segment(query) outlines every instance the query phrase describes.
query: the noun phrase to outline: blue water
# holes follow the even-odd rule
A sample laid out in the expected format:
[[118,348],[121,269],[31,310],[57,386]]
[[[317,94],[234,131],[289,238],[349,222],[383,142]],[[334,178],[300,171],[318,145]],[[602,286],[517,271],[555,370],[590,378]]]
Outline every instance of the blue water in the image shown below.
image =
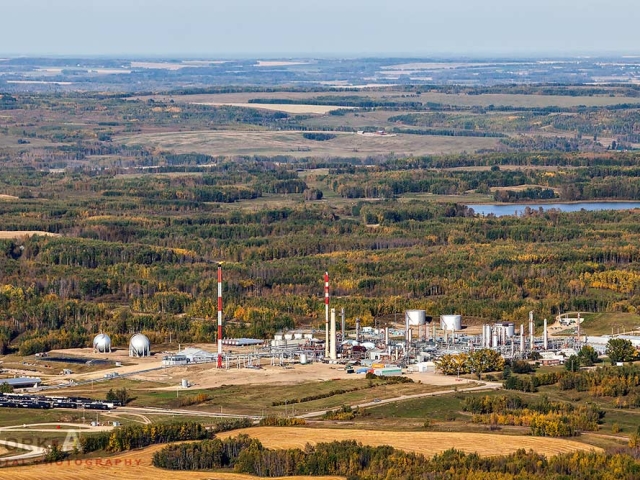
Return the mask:
[[555,209],[564,212],[573,212],[583,210],[591,211],[608,210],[622,210],[640,208],[640,202],[579,202],[573,203],[516,204],[482,205],[467,205],[472,208],[476,214],[485,215],[493,214],[497,217],[511,215],[521,215],[526,208],[529,207],[534,210],[538,210],[541,206],[544,210]]

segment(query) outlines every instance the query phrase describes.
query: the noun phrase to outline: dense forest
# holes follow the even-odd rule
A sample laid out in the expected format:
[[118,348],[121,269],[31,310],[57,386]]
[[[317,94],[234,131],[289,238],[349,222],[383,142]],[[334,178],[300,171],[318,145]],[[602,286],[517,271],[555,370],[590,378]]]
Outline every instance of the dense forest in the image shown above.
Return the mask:
[[[125,345],[131,332],[144,331],[155,345],[171,337],[181,342],[209,342],[215,339],[216,264],[223,260],[226,335],[265,338],[280,330],[319,324],[322,310],[322,272],[330,271],[335,306],[345,307],[349,325],[359,316],[365,325],[408,308],[426,309],[431,316],[455,312],[475,321],[522,320],[533,309],[539,319],[567,310],[633,312],[640,308],[640,232],[638,211],[577,212],[569,214],[529,207],[519,216],[481,217],[465,205],[473,202],[640,200],[638,153],[608,146],[586,152],[561,146],[564,138],[578,145],[608,136],[618,142],[638,133],[637,110],[630,104],[604,106],[527,109],[517,111],[449,105],[447,110],[424,101],[414,88],[383,89],[383,96],[356,93],[345,95],[311,88],[306,91],[321,104],[343,106],[338,115],[313,116],[233,106],[199,105],[169,98],[185,93],[202,94],[208,91],[173,92],[163,97],[134,97],[128,94],[68,93],[1,95],[0,107],[7,115],[0,125],[0,215],[3,231],[40,231],[54,236],[7,235],[0,243],[0,353],[15,350],[26,355],[54,348],[86,346],[97,331],[109,332],[115,345]],[[123,136],[143,132],[246,131],[299,131],[299,139],[325,145],[338,140],[331,131],[358,129],[360,120],[366,128],[430,129],[437,135],[497,136],[510,143],[526,133],[527,145],[438,155],[389,155],[312,157],[264,154],[225,156],[120,142]],[[637,89],[585,89],[550,85],[531,92],[524,87],[502,87],[505,92],[547,95],[637,95]],[[405,107],[417,101],[425,111],[397,111],[395,106],[365,102],[388,97]],[[496,92],[466,88],[434,87],[433,92],[473,95]],[[215,93],[254,91],[254,104],[274,89],[214,88]],[[554,129],[541,147],[534,136],[547,127]],[[83,123],[70,121],[81,115]]]

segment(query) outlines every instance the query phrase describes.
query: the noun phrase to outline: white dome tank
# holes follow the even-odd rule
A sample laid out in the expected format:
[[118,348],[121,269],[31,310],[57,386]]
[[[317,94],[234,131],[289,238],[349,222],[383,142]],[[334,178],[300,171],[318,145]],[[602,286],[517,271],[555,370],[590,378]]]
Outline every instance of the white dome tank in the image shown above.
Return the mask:
[[441,318],[441,329],[449,331],[458,331],[462,329],[461,319],[461,315],[441,315],[440,320]]
[[111,341],[109,336],[105,334],[101,333],[94,338],[93,343],[93,348],[94,352],[102,353],[106,353],[111,352]]
[[141,357],[150,356],[150,341],[145,335],[138,333],[133,336],[130,340],[129,349],[129,357]]

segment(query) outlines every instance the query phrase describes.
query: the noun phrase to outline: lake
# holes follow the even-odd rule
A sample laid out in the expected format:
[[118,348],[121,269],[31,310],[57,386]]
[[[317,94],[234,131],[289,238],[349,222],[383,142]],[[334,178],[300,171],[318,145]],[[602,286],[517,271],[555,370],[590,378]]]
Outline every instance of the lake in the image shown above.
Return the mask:
[[593,211],[606,210],[622,210],[640,208],[640,202],[578,202],[574,203],[555,203],[507,204],[466,205],[474,210],[476,214],[485,215],[493,214],[497,217],[511,215],[521,215],[527,207],[537,210],[541,207],[545,210],[556,209],[565,212],[573,212],[583,210]]

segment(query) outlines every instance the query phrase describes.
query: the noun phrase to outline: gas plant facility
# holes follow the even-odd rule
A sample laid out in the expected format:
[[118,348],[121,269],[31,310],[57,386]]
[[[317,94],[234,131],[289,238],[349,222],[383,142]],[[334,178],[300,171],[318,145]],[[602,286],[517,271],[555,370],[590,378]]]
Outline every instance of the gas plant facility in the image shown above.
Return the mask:
[[[263,365],[282,366],[319,362],[344,365],[348,373],[361,373],[372,372],[381,376],[400,375],[405,371],[424,372],[436,369],[434,361],[446,354],[468,353],[480,349],[491,349],[497,351],[506,359],[516,360],[530,358],[532,352],[538,352],[541,363],[549,365],[564,363],[564,359],[577,352],[582,345],[591,344],[599,353],[603,353],[607,338],[582,336],[580,332],[580,314],[574,319],[558,316],[558,323],[565,328],[575,324],[575,334],[550,337],[547,319],[543,320],[542,335],[536,336],[533,311],[529,313],[528,323],[498,322],[473,328],[463,325],[462,316],[457,314],[440,315],[438,323],[424,310],[415,309],[404,311],[404,321],[391,322],[379,328],[363,327],[359,318],[355,318],[351,330],[347,329],[344,307],[339,312],[330,306],[330,285],[328,271],[324,275],[324,331],[302,330],[277,333],[271,340],[244,338],[233,339],[223,337],[222,265],[218,265],[217,340],[217,352],[212,353],[200,348],[189,347],[163,356],[162,363],[165,367],[216,362],[217,368],[259,368]],[[133,357],[149,356],[151,347],[149,339],[140,333],[130,338],[129,355]],[[93,341],[94,352],[109,353],[111,346],[109,335],[99,334]],[[634,344],[640,347],[640,337],[635,337]]]
[[[381,328],[363,327],[359,318],[355,318],[351,330],[347,329],[344,307],[339,311],[330,306],[330,284],[328,271],[324,275],[324,330],[320,332],[313,330],[301,330],[277,333],[271,340],[241,338],[237,339],[223,338],[222,300],[222,270],[218,266],[218,353],[214,354],[201,349],[188,348],[178,353],[164,356],[163,361],[164,366],[217,362],[218,368],[258,368],[265,362],[270,365],[287,366],[293,364],[303,365],[314,362],[344,365],[349,373],[373,372],[378,375],[400,375],[404,370],[424,372],[436,368],[433,362],[443,355],[467,352],[485,348],[496,350],[507,359],[527,359],[532,351],[540,352],[543,362],[548,364],[561,363],[584,343],[580,339],[578,318],[578,332],[576,336],[550,338],[545,318],[542,336],[536,336],[533,312],[529,314],[528,325],[503,322],[482,325],[480,333],[469,334],[462,322],[462,316],[455,314],[441,315],[438,323],[424,310],[407,310],[404,314],[404,322],[395,322]],[[227,347],[240,347],[241,354],[235,350]]]

